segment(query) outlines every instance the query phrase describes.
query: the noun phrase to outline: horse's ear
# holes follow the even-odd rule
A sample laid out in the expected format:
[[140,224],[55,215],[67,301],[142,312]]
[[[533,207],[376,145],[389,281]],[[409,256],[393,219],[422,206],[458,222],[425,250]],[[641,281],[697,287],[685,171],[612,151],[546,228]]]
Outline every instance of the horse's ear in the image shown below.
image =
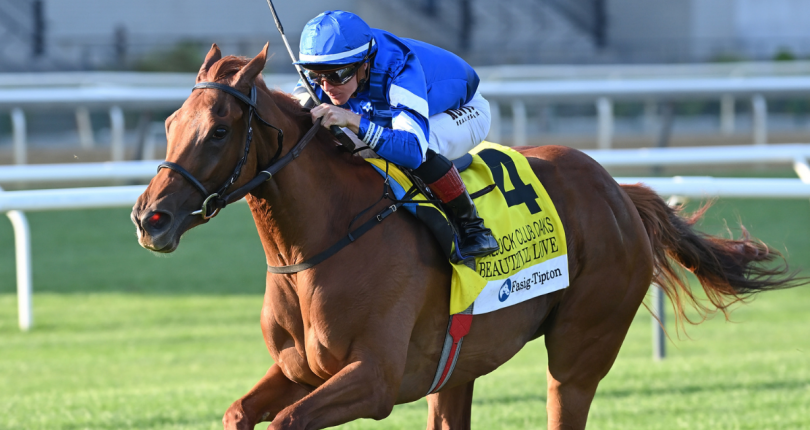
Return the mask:
[[205,79],[207,73],[211,66],[222,58],[221,52],[216,43],[213,43],[198,73],[196,82],[198,83]]
[[252,86],[257,76],[261,73],[265,66],[269,47],[269,42],[264,45],[264,46],[261,52],[251,60],[235,75],[232,86],[243,89]]

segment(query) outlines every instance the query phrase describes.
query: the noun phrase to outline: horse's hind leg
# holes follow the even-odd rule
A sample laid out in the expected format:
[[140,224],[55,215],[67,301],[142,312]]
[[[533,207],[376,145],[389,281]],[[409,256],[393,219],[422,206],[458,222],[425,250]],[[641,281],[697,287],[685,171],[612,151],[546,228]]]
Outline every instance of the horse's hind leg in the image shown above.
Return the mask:
[[466,430],[470,429],[471,423],[471,410],[474,380],[465,384],[443,390],[438,393],[432,394],[427,397],[429,412],[427,424],[427,430]]
[[576,285],[570,288],[545,336],[545,340],[548,353],[548,398],[547,405],[549,429],[585,429],[589,409],[599,382],[607,374],[615,360],[634,316],[649,286],[650,274],[647,270],[641,270],[629,280],[627,274],[613,273],[609,276],[603,271],[598,276],[578,277]]

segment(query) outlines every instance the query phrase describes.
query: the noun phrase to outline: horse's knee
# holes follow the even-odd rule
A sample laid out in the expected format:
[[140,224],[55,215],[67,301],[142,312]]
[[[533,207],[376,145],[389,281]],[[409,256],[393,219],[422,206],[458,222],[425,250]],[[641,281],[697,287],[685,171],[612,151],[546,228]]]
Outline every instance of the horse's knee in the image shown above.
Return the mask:
[[396,403],[397,396],[397,392],[387,385],[379,383],[374,385],[370,397],[374,403],[370,409],[371,414],[370,418],[377,420],[381,420],[386,418],[391,414]]
[[222,421],[224,430],[252,430],[256,424],[250,421],[241,405],[241,401],[237,400],[228,408],[223,416]]

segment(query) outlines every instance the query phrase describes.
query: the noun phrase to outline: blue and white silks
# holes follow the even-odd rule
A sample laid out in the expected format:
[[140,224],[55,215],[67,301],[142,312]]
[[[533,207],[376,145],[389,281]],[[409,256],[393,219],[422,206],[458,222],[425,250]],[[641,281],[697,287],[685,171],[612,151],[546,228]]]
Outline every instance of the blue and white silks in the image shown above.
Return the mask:
[[[448,51],[423,42],[399,37],[379,29],[371,29],[378,49],[371,64],[369,83],[342,107],[362,116],[358,137],[382,157],[402,167],[416,168],[424,161],[430,134],[428,117],[452,109],[458,109],[472,99],[478,87],[479,79],[473,68],[458,56]],[[323,99],[329,101],[320,87],[315,86],[317,95]],[[292,93],[304,91],[300,81]]]

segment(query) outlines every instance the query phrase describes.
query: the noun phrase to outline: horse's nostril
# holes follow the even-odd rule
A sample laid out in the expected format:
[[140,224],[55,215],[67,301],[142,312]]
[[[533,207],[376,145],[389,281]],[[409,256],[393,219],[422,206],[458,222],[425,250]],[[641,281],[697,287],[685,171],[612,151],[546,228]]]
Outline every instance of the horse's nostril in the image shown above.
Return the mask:
[[159,222],[160,222],[161,216],[159,213],[154,213],[148,220],[150,224],[154,226]]
[[165,213],[157,212],[153,212],[152,214],[148,215],[146,219],[146,223],[151,231],[160,231],[170,223],[171,216]]

